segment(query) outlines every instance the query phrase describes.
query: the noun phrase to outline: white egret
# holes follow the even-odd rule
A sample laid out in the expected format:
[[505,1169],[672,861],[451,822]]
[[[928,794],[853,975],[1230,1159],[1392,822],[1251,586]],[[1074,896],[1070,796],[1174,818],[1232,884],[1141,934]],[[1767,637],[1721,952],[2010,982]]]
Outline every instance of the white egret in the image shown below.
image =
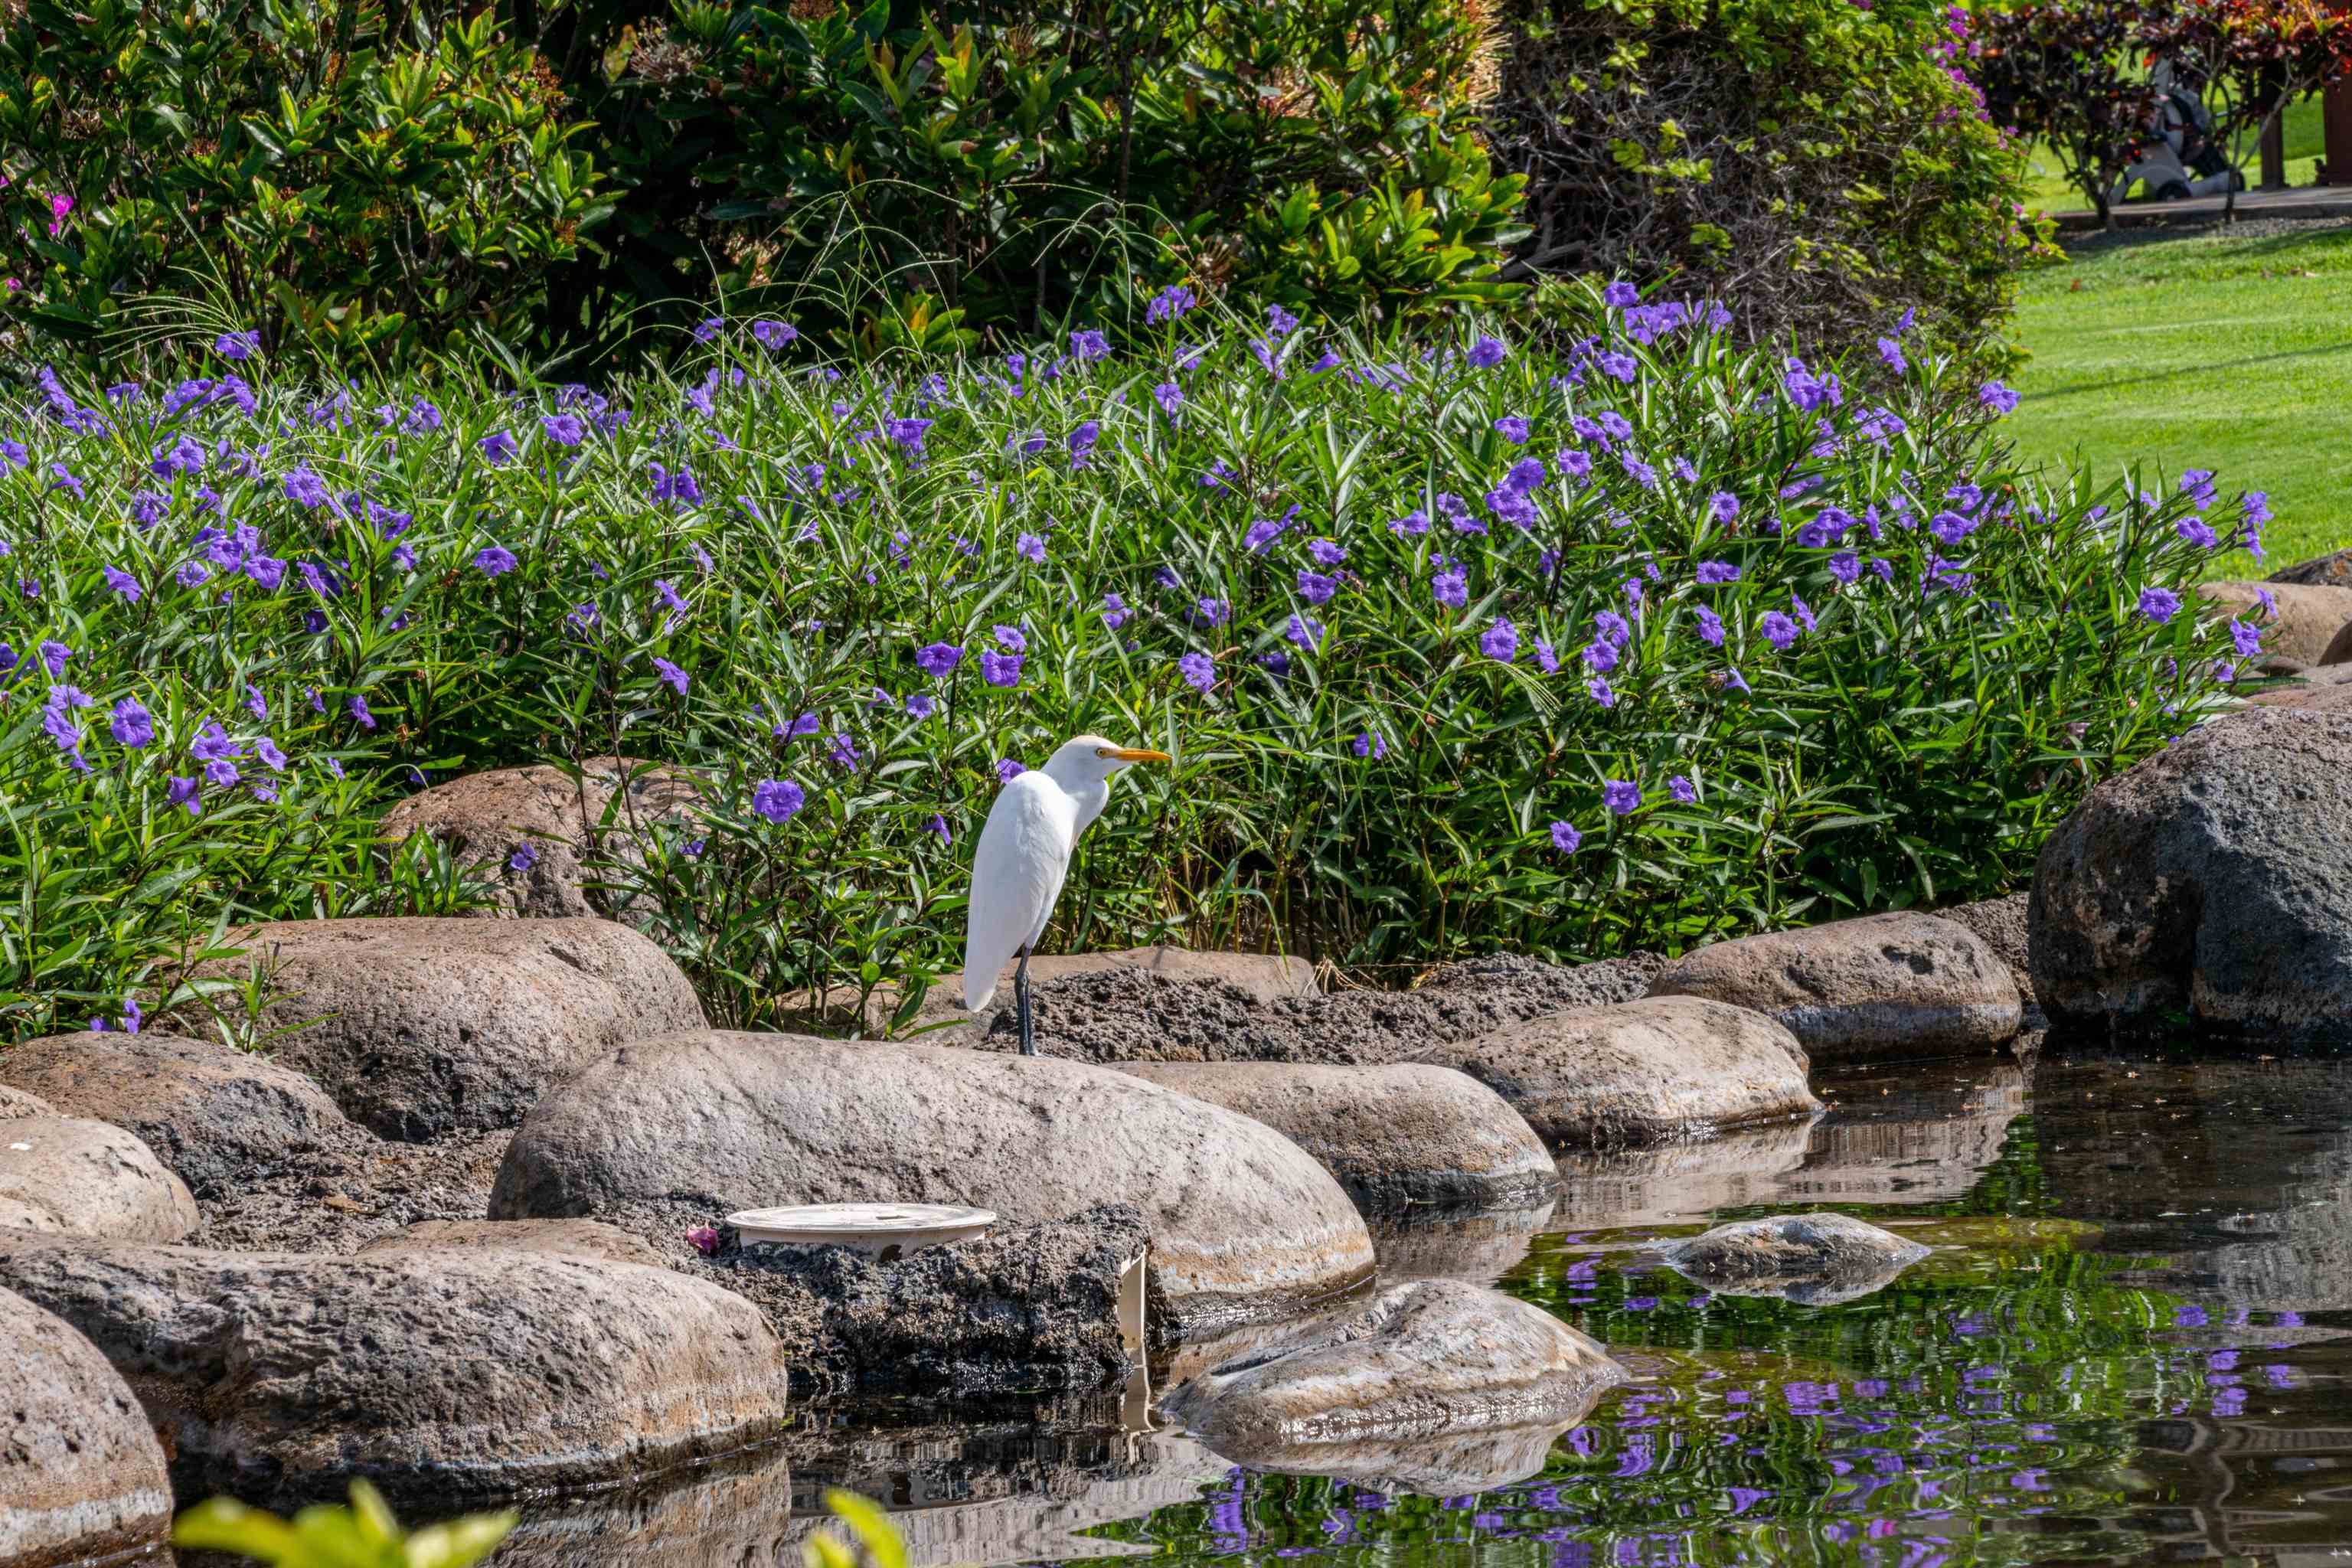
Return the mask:
[[1034,947],[1041,938],[1064,884],[1076,839],[1107,806],[1112,776],[1134,763],[1171,761],[1163,752],[1118,746],[1097,735],[1081,735],[1063,743],[1042,768],[1021,773],[1003,785],[992,808],[976,847],[969,907],[963,981],[966,1007],[976,1014],[993,999],[1001,970],[1017,952],[1021,961],[1014,975],[1020,1051],[1035,1055],[1027,967]]

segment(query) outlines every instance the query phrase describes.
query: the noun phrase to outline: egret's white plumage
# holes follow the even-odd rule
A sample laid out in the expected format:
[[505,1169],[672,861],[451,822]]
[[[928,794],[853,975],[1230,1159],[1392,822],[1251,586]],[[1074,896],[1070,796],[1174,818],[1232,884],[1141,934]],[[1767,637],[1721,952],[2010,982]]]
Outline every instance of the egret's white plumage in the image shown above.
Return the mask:
[[1110,778],[1133,762],[1168,760],[1162,753],[1117,746],[1099,736],[1082,735],[1064,743],[1042,768],[1019,774],[1003,787],[983,826],[974,857],[963,976],[966,1006],[977,1012],[992,1001],[1003,966],[1041,939],[1063,886],[1076,841],[1108,803]]

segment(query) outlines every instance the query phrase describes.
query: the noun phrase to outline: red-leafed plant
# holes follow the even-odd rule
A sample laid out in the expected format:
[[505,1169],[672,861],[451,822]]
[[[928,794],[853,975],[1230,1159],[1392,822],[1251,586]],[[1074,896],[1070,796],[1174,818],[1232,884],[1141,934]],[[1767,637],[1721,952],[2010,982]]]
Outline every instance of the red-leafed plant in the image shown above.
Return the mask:
[[[2172,0],[2144,32],[2143,44],[2151,58],[2171,61],[2178,79],[2200,93],[2212,116],[2212,138],[2229,152],[2233,165],[2242,164],[2244,147],[2271,132],[2287,103],[2352,74],[2352,16],[2314,0]],[[2224,213],[2234,216],[2234,181]]]
[[2151,24],[2163,25],[2161,8],[2131,4],[2060,0],[1979,13],[1975,21],[1979,49],[1969,66],[1994,122],[2045,142],[2073,184],[2082,191],[2105,225],[2111,225],[2110,193],[2141,138],[2154,93],[2137,59]]

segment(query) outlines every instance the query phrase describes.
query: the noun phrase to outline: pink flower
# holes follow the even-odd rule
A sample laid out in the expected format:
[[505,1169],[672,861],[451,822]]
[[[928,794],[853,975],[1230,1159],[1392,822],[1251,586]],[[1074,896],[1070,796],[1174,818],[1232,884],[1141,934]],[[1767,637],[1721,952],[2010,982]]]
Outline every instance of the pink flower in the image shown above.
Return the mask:
[[716,1228],[708,1226],[690,1228],[685,1232],[685,1238],[701,1255],[707,1257],[716,1255],[719,1246],[719,1235]]

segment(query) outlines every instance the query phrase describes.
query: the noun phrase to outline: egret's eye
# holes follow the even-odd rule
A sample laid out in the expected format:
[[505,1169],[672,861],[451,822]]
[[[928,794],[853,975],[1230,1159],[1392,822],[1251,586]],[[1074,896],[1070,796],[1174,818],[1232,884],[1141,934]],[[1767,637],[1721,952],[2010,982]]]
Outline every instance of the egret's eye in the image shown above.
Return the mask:
[[1097,747],[1096,751],[1097,757],[1103,759],[1110,759],[1116,754],[1111,748],[1102,747]]

